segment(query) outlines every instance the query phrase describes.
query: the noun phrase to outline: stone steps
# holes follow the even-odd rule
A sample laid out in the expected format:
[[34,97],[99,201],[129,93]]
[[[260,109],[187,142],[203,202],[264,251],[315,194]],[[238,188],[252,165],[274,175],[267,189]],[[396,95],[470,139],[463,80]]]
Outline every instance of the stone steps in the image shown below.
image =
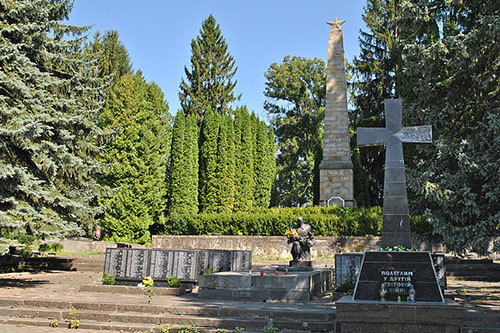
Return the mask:
[[[332,309],[301,309],[296,307],[278,306],[265,306],[249,303],[239,307],[212,305],[171,306],[147,304],[140,304],[50,301],[36,300],[14,300],[0,297],[0,322],[14,324],[22,322],[26,325],[43,326],[49,325],[52,320],[56,319],[61,323],[68,323],[71,318],[70,310],[71,306],[76,309],[81,328],[105,330],[142,331],[158,328],[160,325],[169,324],[171,328],[179,328],[183,326],[198,326],[202,332],[219,329],[232,330],[236,327],[243,327],[247,331],[261,331],[268,322],[268,318],[273,318],[275,327],[285,331],[306,331],[323,332],[334,331],[335,313]],[[307,327],[302,326],[307,321]]]
[[467,259],[451,257],[446,257],[445,260],[446,274],[448,279],[454,280],[453,279],[469,281],[482,281],[495,282],[500,281],[500,263],[494,261],[490,259]]

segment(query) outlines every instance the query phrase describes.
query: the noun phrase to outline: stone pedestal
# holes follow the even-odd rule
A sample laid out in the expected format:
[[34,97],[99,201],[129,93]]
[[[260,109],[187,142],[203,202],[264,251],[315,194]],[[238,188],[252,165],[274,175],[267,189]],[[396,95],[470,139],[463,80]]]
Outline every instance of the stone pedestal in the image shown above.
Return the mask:
[[345,296],[336,302],[337,332],[345,333],[354,332],[402,332],[409,333],[432,332],[449,333],[454,332],[459,333],[463,321],[464,311],[463,307],[454,301],[448,300],[444,303],[423,302],[411,303],[401,302],[401,303],[389,301],[385,302],[377,301],[354,301],[351,296]]
[[289,262],[289,267],[294,268],[309,268],[312,270],[314,263],[314,261],[302,260],[292,260],[290,261]]

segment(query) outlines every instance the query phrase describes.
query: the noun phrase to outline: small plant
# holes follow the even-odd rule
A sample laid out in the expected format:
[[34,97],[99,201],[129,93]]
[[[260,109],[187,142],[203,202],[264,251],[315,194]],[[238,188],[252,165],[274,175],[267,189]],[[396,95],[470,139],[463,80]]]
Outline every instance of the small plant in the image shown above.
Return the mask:
[[146,277],[141,281],[143,282],[137,285],[140,287],[144,287],[145,289],[144,291],[146,296],[148,297],[148,304],[152,302],[152,298],[157,294],[154,291],[154,281],[152,277]]
[[273,333],[279,330],[275,327],[272,318],[270,318],[267,324],[263,329],[264,333]]
[[390,251],[402,252],[406,251],[409,252],[416,252],[419,250],[412,248],[408,248],[401,245],[397,245],[393,247],[391,247],[379,248],[378,251],[387,251],[392,252]]
[[62,243],[54,243],[50,244],[50,246],[53,252],[58,253],[62,251],[64,247]]
[[341,285],[335,289],[335,291],[340,292],[350,292],[352,293],[354,291],[355,285],[354,281],[346,279],[343,281],[342,281]]
[[106,271],[103,275],[102,280],[102,284],[105,285],[114,285],[116,281],[114,275],[109,275]]
[[50,249],[51,248],[49,244],[45,243],[40,243],[38,247],[38,251],[43,252],[48,252]]
[[243,333],[245,330],[245,328],[235,327],[234,331],[236,332],[234,333]]
[[159,326],[159,329],[161,333],[169,333],[170,331],[170,325],[168,324],[164,324]]
[[20,249],[20,254],[23,259],[26,259],[32,256],[32,251],[29,245],[27,245]]
[[180,283],[181,284],[179,279],[175,277],[168,277],[167,280],[168,286],[172,288],[176,288],[180,287]]
[[56,328],[58,327],[58,323],[57,319],[55,319],[51,321],[50,324],[51,327]]
[[200,331],[198,327],[196,326],[190,327],[192,326],[182,326],[178,331],[178,333],[200,333]]
[[68,327],[68,328],[73,329],[78,329],[79,327],[80,320],[78,318],[78,313],[75,307],[74,306],[70,308],[70,321]]
[[221,328],[217,329],[217,332],[220,333],[226,333],[226,330],[224,329],[219,329]]
[[214,274],[215,272],[216,271],[212,268],[211,267],[207,268],[207,269],[203,271],[203,275]]

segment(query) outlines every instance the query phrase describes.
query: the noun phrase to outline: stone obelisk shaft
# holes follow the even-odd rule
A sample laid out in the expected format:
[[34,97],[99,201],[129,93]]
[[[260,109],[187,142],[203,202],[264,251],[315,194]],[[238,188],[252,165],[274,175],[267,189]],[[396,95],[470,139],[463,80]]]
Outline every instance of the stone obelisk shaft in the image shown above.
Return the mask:
[[[327,72],[326,103],[325,116],[323,158],[320,166],[320,204],[325,205],[329,199],[331,203],[341,204],[345,203],[346,206],[352,206],[354,202],[353,175],[353,167],[350,154],[349,131],[344,55],[343,34],[342,30],[340,26],[344,21],[338,21],[336,17],[334,22],[327,22],[332,26],[329,33],[328,61]],[[343,199],[331,199],[335,197],[340,197]]]

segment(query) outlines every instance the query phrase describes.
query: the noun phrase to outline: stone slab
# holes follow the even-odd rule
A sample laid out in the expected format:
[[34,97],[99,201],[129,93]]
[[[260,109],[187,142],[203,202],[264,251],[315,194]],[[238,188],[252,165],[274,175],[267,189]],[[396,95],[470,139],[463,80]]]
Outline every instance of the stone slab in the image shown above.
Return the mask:
[[256,301],[306,302],[327,291],[332,287],[333,279],[333,269],[329,268],[320,268],[313,271],[303,272],[290,272],[286,276],[284,272],[279,272],[275,270],[268,270],[260,272],[222,272],[200,276],[199,281],[198,298],[206,298],[232,300],[242,299]]
[[385,302],[373,301],[353,300],[352,296],[344,296],[336,302],[336,308],[337,330],[343,333],[350,332],[460,332],[460,328],[463,324],[464,312],[463,306],[451,300],[447,300],[443,303],[429,302],[408,303],[404,302],[399,303],[390,301]]
[[379,251],[368,251],[364,253],[361,269],[354,292],[353,298],[356,300],[381,300],[380,291],[383,284],[388,291],[384,298],[389,301],[396,301],[398,297],[404,300],[408,297],[411,286],[415,289],[415,300],[418,302],[423,301],[440,302],[444,302],[443,294],[438,282],[432,259],[429,252],[401,252]]

